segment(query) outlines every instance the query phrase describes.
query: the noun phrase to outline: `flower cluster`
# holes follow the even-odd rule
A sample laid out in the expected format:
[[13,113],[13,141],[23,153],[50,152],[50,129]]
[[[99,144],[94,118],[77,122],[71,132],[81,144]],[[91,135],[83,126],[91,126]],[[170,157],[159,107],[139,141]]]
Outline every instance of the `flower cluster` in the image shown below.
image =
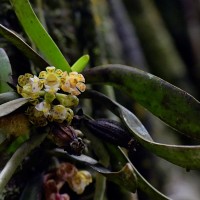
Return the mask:
[[85,80],[82,74],[76,72],[72,72],[68,73],[56,68],[52,66],[46,67],[46,71],[41,71],[38,77],[34,75],[27,73],[18,77],[18,81],[17,90],[20,95],[25,98],[30,98],[30,102],[32,102],[33,106],[30,106],[27,113],[32,123],[38,126],[45,126],[49,121],[53,121],[61,123],[64,121],[67,121],[69,125],[74,116],[72,108],[78,105],[79,101],[77,97],[82,92],[84,92],[86,88],[85,84]]
[[85,189],[85,187],[91,183],[92,182],[92,178],[91,173],[85,170],[78,170],[75,166],[70,163],[61,163],[55,170],[50,173],[46,174],[44,177],[44,185],[45,195],[45,199],[49,199],[56,200],[56,199],[63,200],[69,200],[70,198],[68,194],[61,194],[59,193],[62,187],[66,182],[70,188],[79,195],[83,193]]

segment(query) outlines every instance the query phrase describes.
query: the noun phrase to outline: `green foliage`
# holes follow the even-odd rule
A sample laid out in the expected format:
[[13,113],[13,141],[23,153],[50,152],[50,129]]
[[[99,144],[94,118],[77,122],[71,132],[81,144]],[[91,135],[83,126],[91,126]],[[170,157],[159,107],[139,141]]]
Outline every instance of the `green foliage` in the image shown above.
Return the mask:
[[11,3],[19,20],[23,27],[25,31],[31,40],[36,46],[44,56],[49,64],[58,68],[65,71],[65,70],[69,72],[71,71],[70,67],[68,63],[62,54],[57,46],[49,35],[44,28],[36,16],[33,10],[32,9],[30,4],[28,0],[10,0]]
[[[114,86],[129,95],[132,99],[146,108],[152,113],[168,125],[181,133],[194,139],[200,139],[200,104],[194,97],[177,87],[149,73],[124,65],[111,64],[103,66],[95,67],[84,72],[87,83],[109,85]],[[126,154],[121,148],[110,151],[101,139],[88,132],[84,127],[85,132],[84,136],[91,141],[90,149],[85,152],[90,155],[72,156],[67,156],[66,152],[59,150],[53,150],[49,153],[52,148],[49,144],[43,147],[48,153],[48,157],[52,152],[53,156],[64,155],[64,160],[70,159],[81,164],[85,164],[111,181],[119,185],[129,191],[134,193],[139,188],[145,193],[153,199],[161,199],[165,200],[170,199],[158,191],[140,174],[131,162]],[[83,55],[73,64],[71,68],[59,49],[44,28],[36,16],[28,0],[10,0],[14,10],[20,22],[31,41],[39,50],[46,60],[45,60],[16,34],[2,25],[0,25],[0,34],[22,51],[24,55],[42,69],[50,64],[64,71],[71,72],[71,71],[82,72],[89,61],[89,55]],[[135,140],[148,151],[174,164],[187,169],[200,169],[200,145],[173,145],[155,142],[144,126],[136,116],[123,106],[99,92],[89,90],[80,96],[83,98],[89,98],[101,104],[117,116],[125,126],[125,130],[130,134],[131,139]],[[24,135],[14,139],[14,141],[5,152],[14,153],[0,174],[0,191],[2,191],[17,168],[33,149],[40,145],[46,138],[49,134],[52,141],[58,139],[61,144],[61,148],[65,148],[65,142],[70,146],[82,144],[72,128],[68,129],[63,125],[56,133],[50,133],[49,127],[52,131],[53,123],[45,129],[31,125],[31,137]],[[21,98],[14,92],[10,92],[11,88],[7,84],[8,78],[12,71],[8,57],[3,49],[0,49],[0,67],[1,71],[0,78],[0,120],[10,114],[17,111],[22,112],[19,108],[24,107],[24,109],[30,100],[26,98]],[[28,199],[34,199],[38,198],[37,193],[41,194],[41,190],[42,186],[41,179],[33,179],[26,187],[20,199],[26,199],[28,194]],[[120,168],[118,171],[112,171],[111,154],[114,153]],[[49,75],[50,83],[58,81],[56,75],[52,78],[52,74]],[[77,120],[89,118],[88,116],[76,114]],[[1,148],[5,148],[4,142],[8,140],[3,136]],[[127,148],[129,152],[133,151],[133,146],[127,144]],[[91,155],[98,157],[99,162],[92,158]],[[36,114],[40,115],[39,110],[35,109]],[[64,131],[66,137],[61,137]],[[49,108],[43,105],[43,109]],[[106,138],[106,132],[102,133]],[[121,126],[114,129],[117,131]],[[36,132],[40,133],[44,134],[36,134]],[[107,168],[111,164],[110,169]]]
[[19,99],[12,100],[0,105],[0,117],[2,117],[11,113],[22,106],[27,103],[29,99],[27,98],[17,98]]
[[49,65],[39,54],[35,51],[26,43],[15,33],[7,28],[0,24],[0,34],[10,42],[14,45],[28,58],[36,64],[34,65],[40,66],[38,67],[44,68]]
[[187,169],[200,169],[200,163],[198,158],[200,158],[200,146],[198,145],[194,146],[190,145],[191,146],[181,145],[171,145],[158,143],[153,141],[153,140],[143,125],[135,115],[125,108],[119,104],[113,101],[100,93],[94,92],[95,91],[90,91],[86,96],[96,100],[96,101],[103,102],[105,106],[117,115],[118,115],[127,127],[135,139],[144,147],[151,152],[160,157],[169,161],[170,162]]
[[72,65],[71,70],[74,71],[78,72],[82,72],[88,63],[89,61],[89,55],[84,55],[81,57]]
[[11,89],[7,83],[8,82],[10,81],[9,78],[11,75],[12,71],[10,63],[6,53],[5,52],[1,47],[0,49],[0,72],[1,70],[0,77],[0,93],[7,92],[11,91]]
[[96,84],[96,83],[112,85],[125,92],[131,97],[143,106],[170,126],[183,133],[193,138],[200,138],[200,127],[199,123],[200,117],[200,103],[193,97],[184,91],[165,81],[160,78],[153,75],[149,73],[139,70],[135,68],[122,65],[107,65],[93,68],[85,73],[85,77],[88,83]]

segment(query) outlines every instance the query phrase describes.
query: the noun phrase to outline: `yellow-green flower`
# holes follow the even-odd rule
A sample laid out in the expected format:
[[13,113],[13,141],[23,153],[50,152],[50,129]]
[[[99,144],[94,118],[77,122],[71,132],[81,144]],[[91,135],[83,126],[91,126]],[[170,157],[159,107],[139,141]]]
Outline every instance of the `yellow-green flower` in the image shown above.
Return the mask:
[[64,72],[62,77],[61,80],[61,89],[65,92],[67,92],[71,94],[72,95],[76,95],[76,96],[80,94],[82,93],[80,92],[84,92],[86,88],[85,83],[85,79],[82,74],[80,74],[76,72],[70,72],[68,76],[67,72]]
[[35,106],[29,106],[26,112],[26,113],[28,116],[29,121],[36,126],[43,127],[41,126],[46,126],[48,123],[48,121],[46,117],[45,117],[43,112],[36,109]]
[[50,114],[54,122],[55,121],[61,123],[65,120],[69,123],[71,123],[72,120],[74,115],[72,110],[69,108],[67,108],[62,105],[57,105],[53,106],[53,109],[52,109]]
[[[38,77],[29,73],[27,73],[18,77],[18,81],[17,90],[19,94],[26,98],[30,98],[30,103],[36,107],[30,106],[29,113],[27,112],[30,121],[34,124],[38,126],[45,126],[49,122],[55,121],[61,123],[66,120],[69,126],[74,116],[72,108],[77,106],[80,100],[76,96],[85,91],[86,88],[85,83],[85,79],[82,74],[76,72],[72,72],[68,73],[56,68],[53,66],[46,67],[46,71],[41,71]],[[69,94],[62,94],[66,92]],[[60,94],[59,90],[62,90]]]
[[39,97],[39,93],[43,87],[43,83],[42,82],[38,77],[34,75],[27,73],[24,75],[20,75],[18,78],[18,82],[17,89],[18,93],[22,95],[23,97],[28,98],[35,99]]
[[51,105],[48,103],[44,101],[40,103],[35,106],[35,107],[38,111],[42,111],[45,117],[48,117],[50,114]]
[[80,171],[79,171],[69,180],[68,181],[69,185],[72,190],[78,194],[82,194],[84,191],[86,186],[90,184],[92,182],[92,178],[91,174],[88,171],[82,170]]
[[50,88],[59,89],[60,83],[60,79],[63,74],[62,70],[58,69],[57,70],[54,66],[50,66],[46,68],[46,71],[41,71],[38,78],[43,79],[44,83],[46,89],[49,90]]

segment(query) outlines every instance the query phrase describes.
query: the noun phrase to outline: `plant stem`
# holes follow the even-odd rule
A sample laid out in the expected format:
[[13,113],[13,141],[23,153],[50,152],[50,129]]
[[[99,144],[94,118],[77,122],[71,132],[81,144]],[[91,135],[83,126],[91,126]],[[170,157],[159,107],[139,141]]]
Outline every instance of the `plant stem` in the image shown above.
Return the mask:
[[11,178],[12,176],[15,172],[17,168],[22,162],[27,155],[35,148],[40,145],[47,135],[47,132],[44,133],[35,135],[32,137],[27,141],[20,146],[12,156],[3,169],[0,174],[0,192],[1,194],[4,188]]

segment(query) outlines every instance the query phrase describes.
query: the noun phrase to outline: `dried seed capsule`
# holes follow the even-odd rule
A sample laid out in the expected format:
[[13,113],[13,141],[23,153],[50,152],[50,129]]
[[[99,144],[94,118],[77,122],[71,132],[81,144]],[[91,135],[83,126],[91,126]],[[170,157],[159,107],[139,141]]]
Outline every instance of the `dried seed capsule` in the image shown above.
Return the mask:
[[98,137],[106,141],[116,145],[128,148],[133,145],[134,140],[132,137],[125,128],[125,127],[122,126],[122,124],[116,121],[107,119],[98,119],[96,120],[84,119],[84,122],[87,128],[94,134]]
[[56,145],[62,148],[70,154],[77,155],[81,155],[84,149],[85,149],[85,145],[83,142],[81,138],[77,137],[77,135],[75,130],[73,127],[69,126],[65,123],[57,123],[53,125],[50,132],[50,138],[53,140]]

